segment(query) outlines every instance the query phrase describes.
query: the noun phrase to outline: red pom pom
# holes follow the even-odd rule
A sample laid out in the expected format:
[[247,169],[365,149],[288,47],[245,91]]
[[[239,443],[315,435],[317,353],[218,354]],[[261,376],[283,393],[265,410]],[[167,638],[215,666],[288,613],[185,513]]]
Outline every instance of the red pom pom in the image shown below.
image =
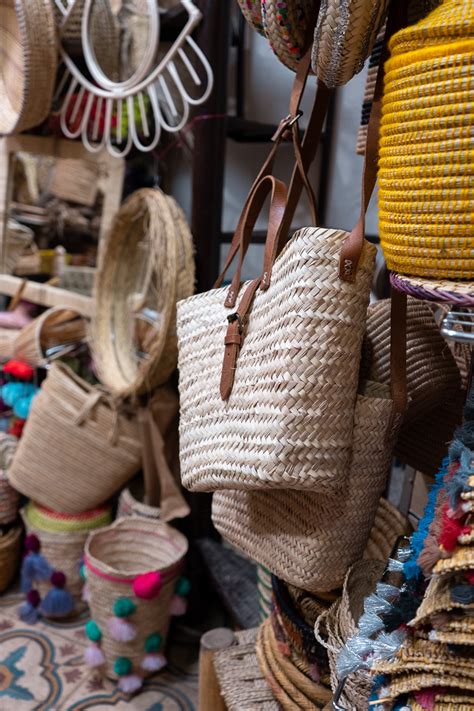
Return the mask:
[[18,418],[12,418],[12,419],[8,428],[8,434],[15,436],[19,439],[21,437],[25,423],[26,421],[22,419]]
[[26,536],[24,544],[27,552],[37,553],[41,550],[41,545],[38,537],[34,534],[30,534]]
[[41,599],[40,595],[38,591],[34,589],[31,589],[27,594],[27,600],[30,605],[34,608],[38,607],[41,601]]
[[53,586],[58,588],[62,588],[65,586],[66,582],[66,577],[64,573],[60,571],[54,571],[51,576],[50,581]]
[[34,374],[34,368],[30,365],[21,361],[13,360],[9,360],[3,367],[4,373],[11,375],[21,380],[29,381],[33,378]]

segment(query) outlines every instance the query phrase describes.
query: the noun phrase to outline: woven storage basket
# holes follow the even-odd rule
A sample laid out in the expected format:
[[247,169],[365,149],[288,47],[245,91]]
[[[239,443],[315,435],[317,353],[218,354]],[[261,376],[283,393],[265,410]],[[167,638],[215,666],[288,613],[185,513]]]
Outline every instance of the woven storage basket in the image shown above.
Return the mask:
[[15,526],[6,533],[0,536],[0,592],[4,592],[12,582],[18,570],[21,554],[22,526]]
[[344,84],[360,71],[371,51],[384,20],[388,6],[388,0],[322,0],[314,37],[312,61],[313,69],[317,77],[329,87],[333,87]]
[[0,134],[8,134],[17,133],[36,126],[46,118],[51,108],[57,63],[57,53],[55,27],[52,3],[47,0],[5,0],[0,17],[0,43],[2,47],[2,57],[0,61]]
[[4,433],[0,433],[0,525],[12,523],[18,517],[19,503],[20,497],[18,493],[9,483],[7,474],[17,447],[18,441],[16,437]]
[[[167,380],[176,366],[177,350],[175,322],[176,300],[192,295],[194,285],[194,267],[191,236],[182,211],[174,201],[159,190],[143,189],[133,194],[122,206],[116,216],[105,242],[96,279],[96,309],[92,324],[92,349],[101,381],[113,392],[124,396],[150,391]],[[142,329],[138,331],[140,348],[147,356],[140,364],[134,339],[135,315],[140,309],[153,315],[154,325],[148,328],[146,318],[141,323]],[[144,285],[141,297],[134,293]]]
[[[283,64],[290,69],[296,71],[299,62],[310,45],[312,32],[316,23],[319,7],[319,3],[312,0],[261,0],[261,15],[264,32],[274,53]],[[257,15],[252,12],[252,22]]]
[[474,4],[469,0],[445,0],[442,5],[418,23],[397,33],[390,42],[391,58],[386,65],[380,147],[379,196],[380,238],[388,267],[402,274],[431,278],[472,279],[474,275],[474,255],[472,239],[472,226],[474,198],[471,168],[474,143],[473,130]]
[[381,495],[385,485],[391,456],[391,447],[387,444],[385,436],[392,414],[392,403],[384,387],[371,398],[370,385],[365,396],[359,395],[356,402],[353,440],[352,461],[346,478],[347,485],[332,497],[310,492],[288,491],[230,491],[216,492],[213,498],[212,515],[215,526],[224,537],[246,554],[268,568],[280,578],[298,587],[314,592],[332,590],[341,584],[349,566],[362,555],[367,543]]
[[[339,683],[336,666],[338,654],[349,638],[357,632],[358,621],[363,611],[363,601],[373,591],[383,572],[385,565],[380,561],[364,560],[354,565],[347,573],[343,588],[342,595],[329,609],[321,614],[316,621],[315,628],[316,640],[325,646],[328,651],[329,662],[331,671],[331,686],[334,693]],[[356,711],[365,711],[368,707],[368,701],[372,687],[372,678],[369,672],[365,670],[360,670],[347,678],[340,701],[342,707]]]
[[54,363],[34,400],[22,437],[9,473],[10,482],[19,491],[41,504],[71,514],[94,508],[111,498],[140,468],[142,450],[136,417],[128,417],[104,391],[90,385],[77,376],[64,364]]
[[[68,515],[49,510],[37,505],[30,501],[22,511],[22,516],[27,534],[35,534],[41,543],[41,553],[53,569],[63,572],[66,577],[66,588],[74,598],[75,605],[74,612],[77,613],[83,610],[86,606],[82,599],[82,592],[84,584],[81,574],[85,542],[91,530],[110,524],[112,519],[112,510],[110,505],[99,510],[90,511],[74,516]],[[35,581],[35,587],[43,598],[52,587],[49,581]]]
[[47,350],[56,346],[66,345],[84,340],[86,336],[86,323],[83,317],[77,312],[59,307],[54,307],[47,310],[22,329],[16,338],[14,345],[14,354],[15,358],[22,360],[36,367],[45,365],[49,360],[45,354]]
[[[180,423],[180,458],[184,486],[195,491],[254,488],[309,489],[322,493],[334,493],[348,476],[361,343],[374,260],[374,248],[367,243],[364,247],[355,284],[343,282],[338,273],[340,250],[348,233],[339,230],[307,228],[297,232],[275,261],[270,288],[256,293],[236,368],[233,389],[228,400],[221,400],[220,389],[224,339],[231,310],[223,305],[229,290],[220,287],[178,303],[178,320],[181,416]],[[206,372],[206,388],[201,379]]]
[[[146,675],[140,665],[145,653],[145,639],[153,633],[161,634],[164,645],[170,621],[170,605],[188,546],[185,537],[169,525],[140,517],[133,516],[120,519],[110,526],[90,535],[85,548],[85,561],[90,598],[91,615],[102,632],[101,647],[106,659],[105,670],[107,675],[115,679],[114,662],[118,657],[125,657],[131,660],[134,674]],[[136,638],[129,642],[118,642],[110,634],[108,624],[113,614],[114,601],[123,597],[132,598],[137,607],[129,619],[137,628]],[[136,597],[134,583],[138,577],[151,572],[160,572],[162,585],[158,595],[148,599]]]

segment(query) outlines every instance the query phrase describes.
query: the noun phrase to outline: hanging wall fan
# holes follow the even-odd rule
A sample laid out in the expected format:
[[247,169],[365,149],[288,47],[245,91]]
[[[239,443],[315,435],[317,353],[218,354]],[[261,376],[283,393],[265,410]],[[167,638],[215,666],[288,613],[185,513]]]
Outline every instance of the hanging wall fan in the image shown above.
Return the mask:
[[191,0],[181,0],[180,4],[187,14],[185,25],[172,45],[164,53],[160,45],[160,11],[157,0],[141,0],[142,7],[146,12],[147,37],[139,60],[128,77],[118,79],[108,75],[94,45],[93,34],[97,26],[93,13],[100,3],[108,4],[109,0],[75,0],[66,6],[60,0],[56,0],[60,11],[64,16],[61,27],[66,29],[68,16],[80,5],[81,19],[80,38],[85,66],[79,66],[70,54],[60,28],[61,46],[60,50],[65,69],[60,86],[64,94],[60,110],[61,131],[70,139],[80,138],[88,151],[97,152],[106,147],[110,154],[119,157],[125,156],[133,146],[142,151],[152,151],[159,142],[162,130],[175,133],[183,128],[189,117],[190,107],[205,102],[213,87],[213,73],[205,56],[190,35],[203,17]]

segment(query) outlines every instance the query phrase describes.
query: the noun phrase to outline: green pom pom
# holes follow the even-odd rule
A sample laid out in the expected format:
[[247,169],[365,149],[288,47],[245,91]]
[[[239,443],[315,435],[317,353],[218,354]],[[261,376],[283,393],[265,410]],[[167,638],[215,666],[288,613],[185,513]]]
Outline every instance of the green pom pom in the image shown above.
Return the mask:
[[114,663],[114,672],[119,676],[129,675],[132,670],[132,663],[130,659],[125,657],[118,657]]
[[116,600],[113,607],[113,611],[115,616],[120,618],[127,617],[134,613],[136,610],[136,604],[130,599],[125,597],[121,597]]
[[98,642],[102,638],[102,634],[100,629],[98,625],[94,620],[91,620],[86,623],[85,627],[85,631],[87,638],[93,642]]
[[176,585],[175,591],[177,595],[182,596],[186,596],[189,594],[191,587],[190,581],[186,577],[182,576],[178,581]]
[[145,650],[148,654],[157,653],[161,647],[162,641],[162,636],[158,633],[153,633],[146,638],[144,648],[145,646]]
[[87,580],[87,570],[85,565],[83,564],[80,569],[80,576],[83,582]]

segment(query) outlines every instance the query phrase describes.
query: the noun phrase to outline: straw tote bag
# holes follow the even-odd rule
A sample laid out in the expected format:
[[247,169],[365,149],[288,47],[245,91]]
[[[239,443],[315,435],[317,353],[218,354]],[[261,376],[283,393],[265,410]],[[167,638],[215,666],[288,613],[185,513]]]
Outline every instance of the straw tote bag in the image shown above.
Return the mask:
[[12,486],[41,505],[66,513],[75,514],[96,507],[106,501],[124,485],[141,466],[142,450],[137,419],[121,410],[120,405],[104,391],[89,384],[77,376],[64,364],[54,363],[38,394],[34,399],[30,413],[8,474]]
[[[223,489],[310,489],[324,494],[334,493],[346,477],[350,461],[360,353],[376,249],[364,241],[364,214],[377,171],[373,159],[368,164],[361,217],[351,235],[341,230],[310,227],[298,231],[276,259],[281,224],[287,219],[278,182],[264,177],[253,189],[234,240],[240,244],[239,265],[229,288],[217,288],[178,303],[178,332],[181,410],[180,427],[180,454],[183,486],[195,491]],[[240,287],[240,267],[251,237],[256,217],[270,189],[272,198],[262,277]],[[294,93],[303,91],[297,74]],[[238,294],[241,300],[235,309]]]

